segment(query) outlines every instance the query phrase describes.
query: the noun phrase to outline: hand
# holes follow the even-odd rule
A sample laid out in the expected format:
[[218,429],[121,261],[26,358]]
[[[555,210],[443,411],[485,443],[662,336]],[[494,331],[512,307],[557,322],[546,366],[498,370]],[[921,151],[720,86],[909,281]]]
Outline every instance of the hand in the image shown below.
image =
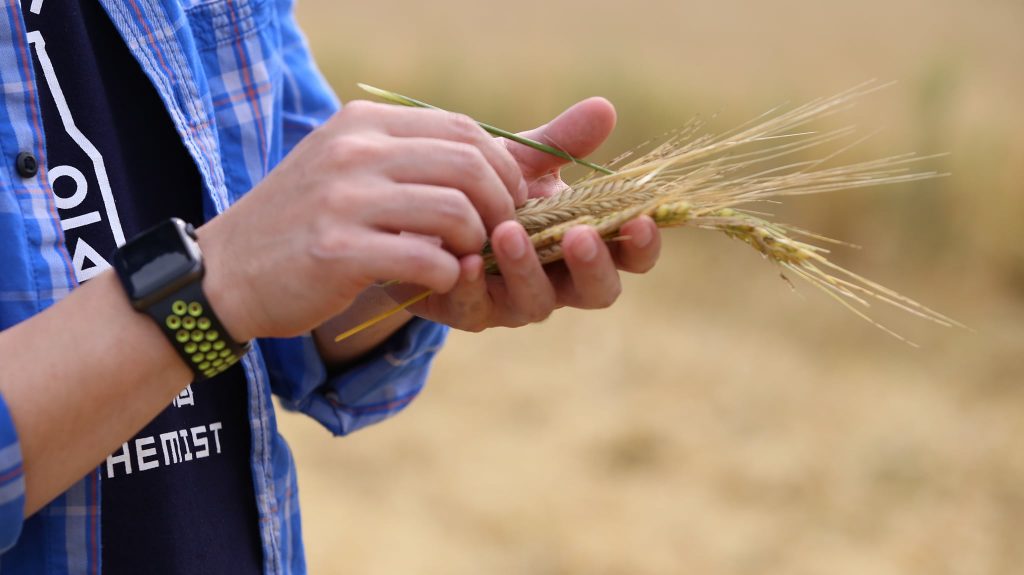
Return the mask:
[[[622,289],[616,268],[626,271],[642,273],[653,267],[660,251],[660,234],[653,221],[645,216],[624,224],[621,231],[626,240],[609,245],[591,228],[582,226],[569,230],[563,241],[564,261],[542,267],[531,247],[524,229],[515,221],[503,222],[492,231],[491,242],[502,276],[484,276],[482,257],[472,254],[461,258],[458,282],[449,293],[433,295],[410,309],[416,314],[460,329],[475,331],[497,326],[513,327],[543,320],[556,308],[566,306],[589,309],[607,307],[615,301]],[[616,119],[614,108],[604,99],[594,98],[578,103],[548,124],[523,135],[554,146],[576,157],[584,157],[594,151],[611,133]],[[529,197],[549,196],[567,187],[559,175],[564,160],[522,145],[502,140],[518,164],[529,186]],[[404,301],[424,290],[415,286],[401,285],[388,289],[395,301]]]
[[[512,154],[466,117],[445,112],[404,108],[354,101],[299,144],[260,184],[230,209],[198,230],[208,269],[203,288],[231,335],[241,342],[256,337],[286,337],[307,331],[348,306],[369,285],[384,278],[421,285],[443,294],[455,287],[462,272],[459,257],[479,253],[488,234],[500,223],[513,217],[513,201],[524,202],[529,189]],[[415,234],[440,238],[440,242],[427,242]]]

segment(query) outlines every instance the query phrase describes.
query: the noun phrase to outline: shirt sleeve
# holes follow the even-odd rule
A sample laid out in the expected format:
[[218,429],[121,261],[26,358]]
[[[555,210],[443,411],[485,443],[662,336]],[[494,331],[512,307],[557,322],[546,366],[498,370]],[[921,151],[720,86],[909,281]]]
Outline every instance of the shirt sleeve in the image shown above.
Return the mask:
[[19,537],[24,519],[25,487],[21,450],[15,428],[4,399],[0,395],[0,555],[13,546]]
[[281,39],[281,57],[284,62],[282,84],[283,129],[282,136],[283,154],[287,154],[301,139],[340,109],[341,103],[315,64],[307,42],[294,17],[292,0],[279,0],[278,5]]
[[312,336],[284,339],[261,340],[260,345],[270,373],[273,391],[280,397],[285,408],[308,414],[336,435],[344,435],[388,418],[402,410],[419,394],[426,381],[432,360],[443,344],[448,331],[447,327],[423,319],[414,319],[357,363],[349,366],[342,373],[331,376],[320,359]]

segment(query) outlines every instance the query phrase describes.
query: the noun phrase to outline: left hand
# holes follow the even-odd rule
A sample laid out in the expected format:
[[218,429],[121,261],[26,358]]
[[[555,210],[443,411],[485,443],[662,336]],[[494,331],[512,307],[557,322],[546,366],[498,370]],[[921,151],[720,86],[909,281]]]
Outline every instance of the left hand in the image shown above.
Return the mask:
[[[455,287],[445,294],[434,294],[409,309],[415,314],[466,331],[477,331],[496,326],[516,327],[546,319],[555,309],[565,306],[587,309],[608,307],[618,298],[621,286],[618,270],[643,274],[655,265],[660,251],[660,233],[653,220],[643,215],[620,228],[625,240],[608,245],[591,226],[579,226],[568,231],[563,239],[564,261],[542,267],[522,226],[514,221],[506,221],[496,226],[491,235],[491,242],[501,273],[500,277],[484,275],[482,257],[475,254],[460,258],[460,277]],[[574,105],[548,124],[522,135],[552,145],[575,157],[586,157],[603,143],[614,128],[616,117],[614,107],[603,98],[592,98]],[[567,187],[559,175],[565,160],[510,141],[503,140],[516,160],[530,188],[529,197],[542,197],[558,193]],[[422,286],[398,285],[387,290],[400,303],[423,291]]]

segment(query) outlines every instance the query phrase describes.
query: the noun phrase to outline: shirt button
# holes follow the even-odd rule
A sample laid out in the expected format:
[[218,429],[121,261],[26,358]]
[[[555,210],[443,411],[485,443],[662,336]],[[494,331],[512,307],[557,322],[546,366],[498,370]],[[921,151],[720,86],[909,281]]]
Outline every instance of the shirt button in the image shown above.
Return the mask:
[[36,176],[39,168],[37,159],[32,153],[26,152],[20,152],[16,158],[16,168],[19,175],[24,178],[32,178]]

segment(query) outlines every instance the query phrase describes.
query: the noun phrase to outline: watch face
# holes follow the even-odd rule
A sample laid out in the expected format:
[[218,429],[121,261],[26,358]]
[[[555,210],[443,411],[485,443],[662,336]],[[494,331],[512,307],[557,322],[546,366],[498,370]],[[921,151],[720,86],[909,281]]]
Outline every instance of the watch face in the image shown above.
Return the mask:
[[164,294],[172,292],[196,278],[201,272],[201,257],[198,247],[185,231],[185,224],[180,220],[169,220],[145,232],[126,244],[117,252],[115,265],[122,277],[131,299],[138,307],[143,308],[162,298]]

